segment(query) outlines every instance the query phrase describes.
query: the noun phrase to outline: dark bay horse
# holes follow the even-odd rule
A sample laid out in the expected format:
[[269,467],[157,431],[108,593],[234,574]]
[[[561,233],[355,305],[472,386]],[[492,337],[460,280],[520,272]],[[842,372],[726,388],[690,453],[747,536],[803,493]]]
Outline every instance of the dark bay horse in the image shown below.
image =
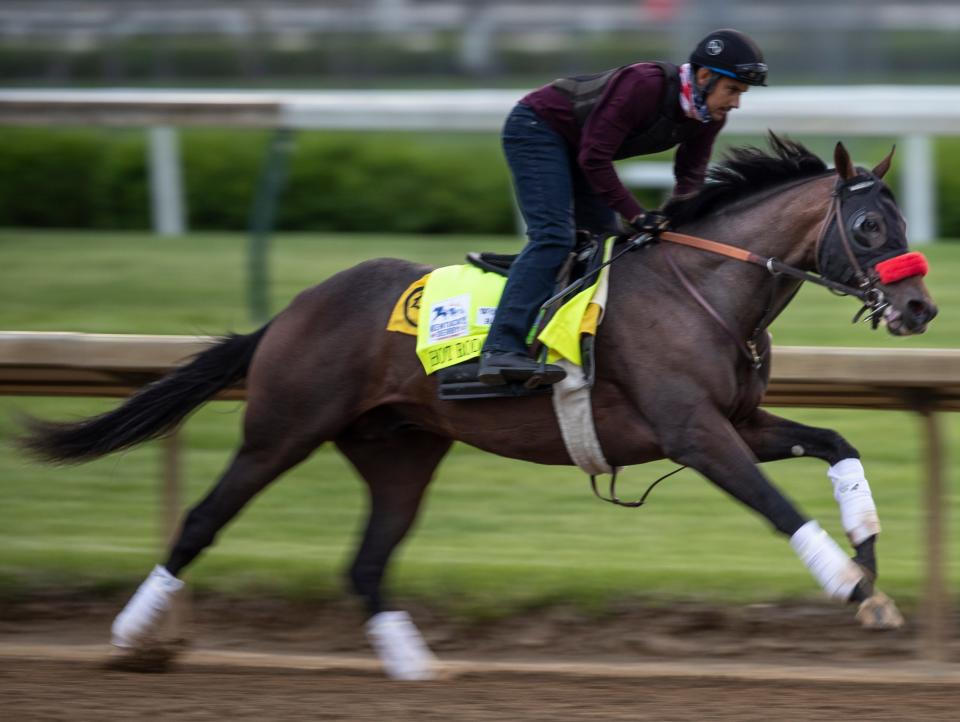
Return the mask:
[[[348,579],[369,610],[368,633],[391,676],[420,679],[432,675],[432,658],[405,612],[389,611],[380,589],[385,567],[417,515],[425,489],[454,439],[505,457],[547,464],[572,464],[549,399],[542,397],[461,401],[438,400],[436,379],[426,376],[414,352],[413,337],[384,330],[392,307],[402,292],[429,268],[400,260],[380,259],[361,263],[300,294],[266,326],[251,334],[230,336],[105,414],[75,423],[34,422],[21,441],[32,454],[57,462],[85,461],[170,432],[188,413],[226,386],[245,377],[248,395],[241,445],[212,491],[188,512],[167,559],[151,573],[113,624],[113,643],[130,649],[145,641],[182,584],[178,577],[255,494],[329,440],[351,461],[369,488],[369,519]],[[692,468],[767,520],[785,537],[830,597],[861,603],[864,624],[896,625],[898,612],[874,587],[877,515],[857,450],[835,431],[798,424],[757,408],[769,377],[769,341],[764,329],[794,296],[803,279],[713,253],[663,242],[626,254],[611,267],[608,315],[598,333],[596,380],[592,400],[597,433],[606,460],[618,467],[667,458]],[[736,246],[857,290],[890,333],[921,333],[937,311],[922,282],[919,254],[908,254],[904,221],[882,178],[891,164],[889,155],[872,171],[854,167],[842,143],[836,146],[834,171],[798,143],[771,136],[771,151],[737,148],[714,170],[700,194],[671,201],[665,209],[677,231]],[[804,517],[765,476],[756,463],[807,455],[827,461],[845,530],[857,553],[852,561],[815,522]],[[743,350],[746,339],[755,339],[758,369]]]

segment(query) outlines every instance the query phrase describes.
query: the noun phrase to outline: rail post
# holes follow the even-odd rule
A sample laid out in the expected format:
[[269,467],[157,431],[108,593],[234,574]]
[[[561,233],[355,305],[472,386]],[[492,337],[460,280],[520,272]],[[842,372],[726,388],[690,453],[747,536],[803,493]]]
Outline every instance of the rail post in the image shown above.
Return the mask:
[[930,394],[926,394],[926,402],[919,408],[925,439],[927,482],[924,486],[924,511],[927,558],[923,597],[919,657],[930,662],[943,662],[947,660],[947,640],[950,634],[948,617],[949,603],[946,582],[946,554],[944,542],[946,534],[946,493],[943,432],[941,422]]

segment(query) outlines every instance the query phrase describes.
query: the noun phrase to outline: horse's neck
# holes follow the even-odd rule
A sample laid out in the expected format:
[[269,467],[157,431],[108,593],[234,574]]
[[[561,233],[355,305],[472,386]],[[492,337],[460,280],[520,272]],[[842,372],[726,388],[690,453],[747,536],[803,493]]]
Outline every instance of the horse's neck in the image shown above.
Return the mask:
[[[773,257],[802,270],[814,270],[817,238],[831,199],[832,178],[811,180],[784,191],[774,193],[759,202],[729,211],[699,226],[694,234],[747,249],[763,257]],[[779,283],[768,273],[755,265],[702,252],[685,254],[683,269],[721,315],[743,334],[749,335],[762,320],[770,307],[781,310],[796,290],[798,284],[784,278]]]
[[717,232],[727,236],[724,240],[765,257],[774,257],[792,266],[809,271],[815,269],[816,244],[822,224],[831,202],[835,175],[806,181],[780,191],[774,191],[758,202],[729,210],[714,226]]

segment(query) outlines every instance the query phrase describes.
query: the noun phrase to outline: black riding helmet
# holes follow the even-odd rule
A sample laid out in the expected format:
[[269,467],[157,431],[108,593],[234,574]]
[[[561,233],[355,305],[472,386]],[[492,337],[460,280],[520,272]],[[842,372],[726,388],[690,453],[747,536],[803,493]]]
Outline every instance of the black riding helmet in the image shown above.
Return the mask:
[[691,65],[704,67],[716,73],[732,78],[750,85],[766,86],[767,68],[762,52],[753,40],[741,32],[731,29],[720,29],[710,33],[698,43],[690,58]]

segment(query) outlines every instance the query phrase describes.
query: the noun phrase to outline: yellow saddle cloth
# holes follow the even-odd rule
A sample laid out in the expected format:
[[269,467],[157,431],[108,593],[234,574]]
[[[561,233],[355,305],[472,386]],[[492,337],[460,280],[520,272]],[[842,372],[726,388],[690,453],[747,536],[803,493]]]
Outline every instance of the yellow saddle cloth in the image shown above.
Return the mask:
[[[416,352],[427,374],[479,356],[506,281],[504,276],[465,264],[439,268],[412,283],[396,302],[387,326],[388,330],[417,336]],[[548,361],[564,358],[579,366],[582,362],[580,341],[583,334],[595,334],[602,317],[602,305],[592,302],[597,289],[606,279],[609,267],[604,267],[593,283],[564,304],[536,338],[548,348]],[[603,261],[608,260],[613,244],[612,237],[605,244]]]

